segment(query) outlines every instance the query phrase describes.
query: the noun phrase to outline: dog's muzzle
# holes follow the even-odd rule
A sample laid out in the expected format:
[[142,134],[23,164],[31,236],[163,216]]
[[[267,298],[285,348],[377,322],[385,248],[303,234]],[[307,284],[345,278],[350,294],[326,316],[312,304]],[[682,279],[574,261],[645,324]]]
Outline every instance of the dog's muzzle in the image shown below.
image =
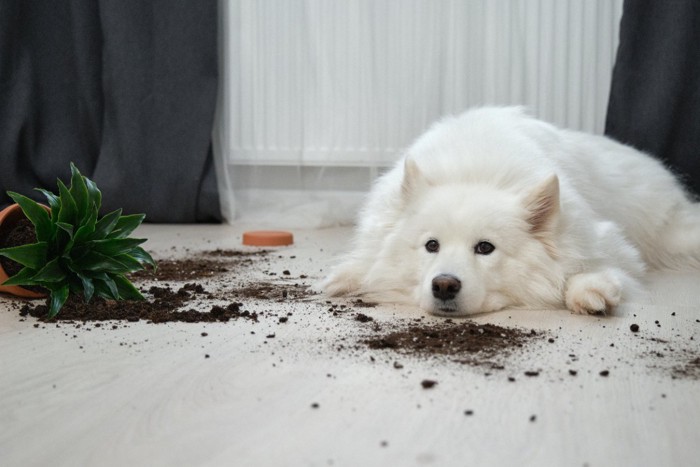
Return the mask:
[[432,291],[433,297],[444,302],[454,300],[461,289],[461,281],[455,276],[447,274],[441,274],[432,279]]

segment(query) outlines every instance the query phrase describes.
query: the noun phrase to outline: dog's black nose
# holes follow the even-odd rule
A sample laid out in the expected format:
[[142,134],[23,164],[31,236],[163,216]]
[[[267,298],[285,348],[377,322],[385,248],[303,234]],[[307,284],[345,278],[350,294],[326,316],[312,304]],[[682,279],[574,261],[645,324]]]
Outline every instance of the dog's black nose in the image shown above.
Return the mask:
[[434,297],[445,301],[454,299],[461,288],[461,281],[452,275],[442,274],[435,277],[432,281],[432,292]]

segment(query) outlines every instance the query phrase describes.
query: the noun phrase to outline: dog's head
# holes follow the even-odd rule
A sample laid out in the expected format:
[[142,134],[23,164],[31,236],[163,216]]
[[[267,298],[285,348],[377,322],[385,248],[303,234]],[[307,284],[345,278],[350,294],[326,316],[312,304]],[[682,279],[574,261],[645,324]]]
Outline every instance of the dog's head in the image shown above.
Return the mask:
[[531,303],[534,297],[557,294],[548,278],[551,269],[555,268],[556,238],[559,213],[559,186],[557,177],[553,175],[524,193],[513,192],[484,184],[457,184],[435,185],[425,178],[416,164],[409,159],[406,163],[402,188],[406,215],[401,236],[417,258],[414,264],[418,264],[418,285],[416,299],[422,308],[430,313],[447,316],[467,315]]

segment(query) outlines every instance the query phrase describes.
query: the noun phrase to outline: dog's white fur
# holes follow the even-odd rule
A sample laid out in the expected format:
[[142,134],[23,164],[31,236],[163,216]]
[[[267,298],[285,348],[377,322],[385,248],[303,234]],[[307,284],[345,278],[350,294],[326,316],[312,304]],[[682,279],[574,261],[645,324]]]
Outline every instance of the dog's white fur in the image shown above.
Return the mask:
[[[439,121],[414,143],[394,168],[377,180],[359,217],[354,248],[320,286],[330,296],[357,295],[372,301],[414,303],[430,313],[445,315],[464,315],[513,307],[542,308],[566,308],[579,313],[598,313],[612,310],[648,269],[700,270],[700,204],[691,201],[673,175],[652,157],[607,138],[561,129],[527,116],[521,108],[484,107]],[[488,242],[496,248],[489,254],[475,252],[479,242]],[[439,250],[431,253],[425,246],[430,239],[439,242]]]

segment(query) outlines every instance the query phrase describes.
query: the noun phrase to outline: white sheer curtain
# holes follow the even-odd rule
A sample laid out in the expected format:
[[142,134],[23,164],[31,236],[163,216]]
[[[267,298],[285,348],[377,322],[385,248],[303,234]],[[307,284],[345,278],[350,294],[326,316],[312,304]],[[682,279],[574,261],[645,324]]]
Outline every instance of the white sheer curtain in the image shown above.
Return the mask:
[[623,0],[228,0],[221,1],[223,81],[217,128],[217,167],[226,219],[237,218],[267,226],[294,227],[316,227],[350,222],[365,191],[379,172],[392,163],[410,142],[442,115],[461,112],[468,107],[489,104],[525,104],[539,117],[565,127],[602,132]]

